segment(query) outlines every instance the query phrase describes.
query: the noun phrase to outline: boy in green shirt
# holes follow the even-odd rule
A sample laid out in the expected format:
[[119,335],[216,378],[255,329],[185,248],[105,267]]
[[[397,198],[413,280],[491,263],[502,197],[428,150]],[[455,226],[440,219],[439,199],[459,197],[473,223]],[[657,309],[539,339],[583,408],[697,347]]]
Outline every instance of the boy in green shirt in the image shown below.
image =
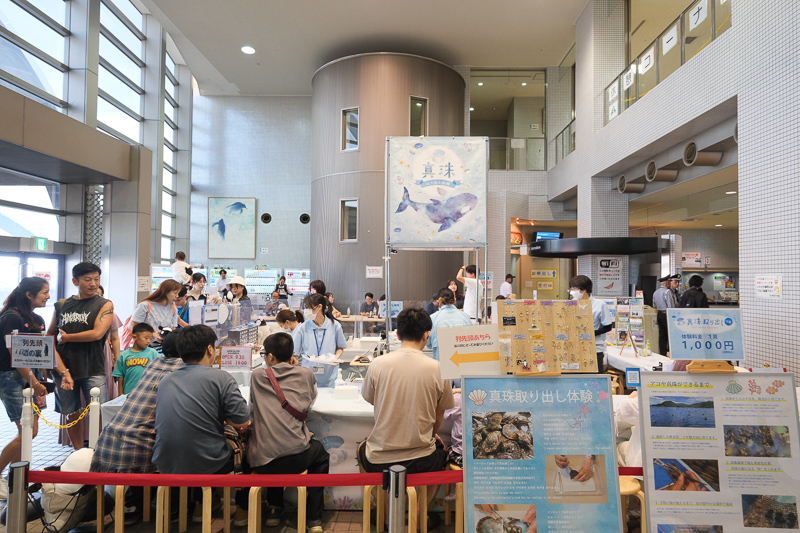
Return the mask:
[[134,389],[147,365],[158,356],[158,352],[148,346],[154,338],[154,328],[145,322],[135,324],[132,331],[134,342],[132,347],[124,351],[118,358],[112,374],[117,380],[119,391],[123,394],[128,394]]

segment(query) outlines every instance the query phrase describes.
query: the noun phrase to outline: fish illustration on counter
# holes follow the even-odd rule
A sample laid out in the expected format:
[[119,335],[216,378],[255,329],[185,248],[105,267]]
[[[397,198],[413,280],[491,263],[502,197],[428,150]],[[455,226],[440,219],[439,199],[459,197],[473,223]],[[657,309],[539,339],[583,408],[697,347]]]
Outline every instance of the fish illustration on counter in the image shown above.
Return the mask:
[[404,186],[404,191],[402,200],[395,213],[399,213],[405,211],[409,206],[418,212],[423,211],[426,216],[433,222],[441,225],[438,229],[439,232],[449,229],[451,227],[467,213],[473,210],[477,205],[478,197],[469,193],[462,193],[448,199],[444,203],[435,199],[431,199],[430,203],[418,202],[411,200],[408,190]]

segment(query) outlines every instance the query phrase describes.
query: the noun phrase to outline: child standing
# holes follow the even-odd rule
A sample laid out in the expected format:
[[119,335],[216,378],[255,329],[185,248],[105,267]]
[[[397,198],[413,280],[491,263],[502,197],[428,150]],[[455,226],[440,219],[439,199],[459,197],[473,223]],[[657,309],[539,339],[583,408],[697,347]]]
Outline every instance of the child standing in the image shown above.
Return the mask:
[[154,336],[154,328],[147,323],[143,322],[135,325],[132,330],[134,343],[132,347],[124,351],[119,357],[114,368],[112,376],[116,378],[118,383],[118,388],[121,394],[128,394],[134,389],[147,365],[158,356],[157,352],[149,346]]

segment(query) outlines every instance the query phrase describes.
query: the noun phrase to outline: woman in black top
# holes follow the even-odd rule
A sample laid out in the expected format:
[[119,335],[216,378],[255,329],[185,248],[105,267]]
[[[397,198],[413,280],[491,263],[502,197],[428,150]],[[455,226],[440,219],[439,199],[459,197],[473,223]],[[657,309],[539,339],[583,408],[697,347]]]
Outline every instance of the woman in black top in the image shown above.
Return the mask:
[[191,288],[187,294],[187,301],[195,301],[200,300],[204,302],[204,305],[207,301],[207,296],[202,293],[207,282],[204,274],[198,272],[192,273],[191,282]]
[[[25,277],[20,283],[8,296],[0,313],[0,397],[10,420],[17,425],[18,435],[0,452],[0,472],[11,462],[20,461],[21,443],[21,419],[23,399],[22,390],[27,387],[30,379],[35,397],[42,398],[48,394],[45,386],[31,373],[31,369],[22,367],[12,368],[10,347],[6,345],[6,335],[11,335],[14,330],[21,334],[40,334],[45,331],[44,321],[34,312],[35,308],[44,307],[49,299],[49,284],[41,277]],[[56,351],[56,371],[63,376],[62,387],[66,390],[72,390],[73,381],[59,354]],[[37,435],[38,417],[34,415],[33,428],[33,437]],[[0,488],[0,493],[7,489],[3,484]]]
[[286,280],[285,276],[281,276],[273,292],[279,292],[279,299],[287,299],[291,293],[286,284]]

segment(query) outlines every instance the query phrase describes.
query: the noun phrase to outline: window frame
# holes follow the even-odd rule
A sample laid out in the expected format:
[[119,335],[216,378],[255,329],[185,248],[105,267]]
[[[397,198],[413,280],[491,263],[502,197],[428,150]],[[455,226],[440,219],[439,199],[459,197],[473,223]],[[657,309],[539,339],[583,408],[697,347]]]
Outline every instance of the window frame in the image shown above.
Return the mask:
[[[339,198],[339,244],[358,244],[359,224],[359,198],[357,197]],[[344,210],[346,202],[353,202],[354,200],[356,204],[355,207],[356,212],[355,213],[356,222],[355,227],[355,239],[343,239],[343,236],[345,224]]]
[[[409,136],[421,136],[423,137],[428,135],[428,131],[429,117],[428,110],[429,98],[420,96],[409,95]],[[411,112],[416,101],[422,101],[423,114],[422,133],[421,135],[415,135],[411,133]]]
[[[360,150],[360,123],[361,119],[360,112],[360,106],[341,108],[340,118],[341,116],[340,141],[340,152],[356,152]],[[346,147],[346,138],[347,124],[346,117],[348,112],[352,114],[353,110],[358,118],[358,122],[356,126],[357,136],[356,135],[355,147]]]

